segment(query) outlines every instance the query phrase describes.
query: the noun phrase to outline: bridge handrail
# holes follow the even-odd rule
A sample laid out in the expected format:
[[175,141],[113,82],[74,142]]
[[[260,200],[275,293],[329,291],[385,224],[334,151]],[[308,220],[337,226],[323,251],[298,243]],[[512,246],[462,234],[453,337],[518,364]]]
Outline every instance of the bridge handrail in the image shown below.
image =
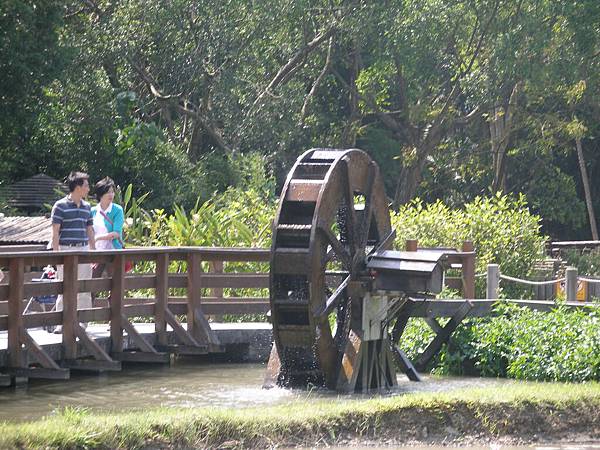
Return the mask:
[[499,278],[504,280],[511,281],[527,285],[535,286],[550,285],[554,284],[558,282],[562,282],[566,281],[566,277],[555,279],[550,280],[540,281],[527,280],[509,276],[507,275],[500,274]]
[[[564,290],[567,301],[583,301],[592,299],[594,297],[600,297],[600,278],[592,278],[584,276],[579,276],[577,268],[573,267],[568,267],[564,277],[548,280],[536,281],[523,279],[502,274],[498,264],[488,264],[487,268],[486,277],[487,281],[486,298],[490,299],[494,299],[498,298],[499,280],[504,280],[535,287],[537,292],[538,298],[543,299],[551,298],[556,295],[557,289]],[[552,286],[550,293],[547,286]]]

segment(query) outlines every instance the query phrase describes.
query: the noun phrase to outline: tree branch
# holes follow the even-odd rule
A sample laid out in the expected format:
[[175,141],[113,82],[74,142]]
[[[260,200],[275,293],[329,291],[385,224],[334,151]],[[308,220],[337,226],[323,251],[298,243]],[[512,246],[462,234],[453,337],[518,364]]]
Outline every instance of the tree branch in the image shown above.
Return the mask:
[[314,82],[310,91],[306,97],[302,107],[301,112],[300,124],[303,125],[306,117],[309,103],[315,95],[317,89],[327,73],[328,73],[331,67],[332,62],[332,58],[331,58],[334,40],[332,35],[331,37],[330,35],[325,64],[323,68]]
[[278,72],[267,86],[258,96],[250,108],[248,114],[260,103],[265,96],[281,84],[288,80],[290,75],[301,66],[306,57],[333,34],[337,28],[331,27],[330,29],[317,36],[305,46],[296,52]]

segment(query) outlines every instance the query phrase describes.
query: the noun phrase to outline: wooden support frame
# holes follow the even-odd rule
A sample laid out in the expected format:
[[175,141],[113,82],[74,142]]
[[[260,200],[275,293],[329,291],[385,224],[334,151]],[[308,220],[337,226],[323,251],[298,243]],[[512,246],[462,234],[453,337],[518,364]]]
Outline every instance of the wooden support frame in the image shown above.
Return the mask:
[[443,327],[442,331],[438,333],[419,357],[415,363],[415,367],[420,371],[424,370],[429,361],[439,352],[443,344],[449,341],[451,335],[462,321],[466,318],[469,312],[473,307],[470,301],[465,300],[463,304],[459,307],[454,315],[450,319],[447,324]]
[[113,360],[101,346],[88,336],[84,328],[79,323],[75,323],[74,328],[75,335],[79,339],[79,343],[91,354],[94,359],[85,359],[65,358],[62,363],[62,366],[78,370],[101,371],[121,371],[121,366],[120,362]]

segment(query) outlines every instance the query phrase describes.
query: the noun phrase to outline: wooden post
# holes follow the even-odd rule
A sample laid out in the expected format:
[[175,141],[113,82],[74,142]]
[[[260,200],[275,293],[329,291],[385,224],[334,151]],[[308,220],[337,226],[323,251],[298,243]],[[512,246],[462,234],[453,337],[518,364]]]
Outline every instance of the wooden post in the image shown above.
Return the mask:
[[169,272],[168,274],[169,262],[169,256],[167,252],[163,254],[158,254],[156,262],[156,286],[155,295],[156,299],[155,314],[155,330],[157,337],[157,342],[161,345],[167,345],[166,322],[166,310],[168,307],[168,297],[169,293],[168,282]]
[[110,304],[110,323],[111,345],[111,351],[120,353],[123,349],[122,314],[122,304],[125,293],[124,285],[125,267],[125,259],[123,254],[117,254],[113,261],[113,270],[111,291]]
[[[224,270],[224,265],[223,261],[211,261],[210,263],[210,267],[212,272],[218,274],[222,274]],[[220,300],[224,299],[223,298],[223,288],[211,288],[210,293],[211,291],[211,296],[218,298]]]
[[187,281],[187,301],[188,305],[187,314],[187,330],[194,338],[197,334],[195,315],[194,313],[196,306],[200,305],[201,295],[201,264],[200,255],[194,252],[188,253],[187,264],[187,270],[188,274]]
[[[463,256],[462,267],[462,274],[463,294],[465,299],[475,299],[475,254]],[[462,247],[462,252],[474,252],[474,247],[472,241],[464,241]]]
[[9,283],[8,320],[8,342],[9,362],[10,366],[16,368],[23,367],[24,361],[21,344],[21,333],[23,325],[22,316],[22,306],[24,294],[24,260],[21,258],[12,258],[9,263],[10,278]]
[[497,264],[488,264],[487,269],[487,292],[486,299],[498,299],[498,292],[500,276],[499,267]]
[[578,269],[574,267],[567,267],[566,272],[566,283],[565,287],[566,299],[569,302],[575,302],[577,299]]
[[405,247],[406,251],[416,252],[418,247],[418,240],[414,239],[410,239],[405,241]]
[[[211,272],[218,274],[222,274],[224,270],[224,265],[223,261],[211,261],[210,264]],[[221,301],[223,300],[223,288],[210,288],[210,295],[216,298]],[[215,315],[211,316],[213,320],[218,321],[222,320],[222,315]]]
[[75,324],[78,320],[77,310],[78,284],[78,255],[69,255],[64,257],[63,296],[63,323],[62,327],[64,354],[64,359],[76,359],[77,351],[77,347],[75,331]]

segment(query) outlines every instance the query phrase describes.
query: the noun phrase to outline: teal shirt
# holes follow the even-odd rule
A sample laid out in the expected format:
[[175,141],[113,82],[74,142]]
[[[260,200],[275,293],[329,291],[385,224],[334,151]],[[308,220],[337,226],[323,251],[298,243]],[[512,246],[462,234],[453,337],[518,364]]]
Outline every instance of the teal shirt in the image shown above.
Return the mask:
[[[118,232],[122,242],[123,236],[124,214],[123,208],[119,205],[114,203],[113,202],[111,210],[107,214],[108,218],[113,222],[112,224],[104,217],[104,222],[108,232]],[[121,243],[118,238],[112,241],[114,249],[121,249],[122,247]],[[100,208],[99,203],[91,209],[92,219],[97,214]]]

